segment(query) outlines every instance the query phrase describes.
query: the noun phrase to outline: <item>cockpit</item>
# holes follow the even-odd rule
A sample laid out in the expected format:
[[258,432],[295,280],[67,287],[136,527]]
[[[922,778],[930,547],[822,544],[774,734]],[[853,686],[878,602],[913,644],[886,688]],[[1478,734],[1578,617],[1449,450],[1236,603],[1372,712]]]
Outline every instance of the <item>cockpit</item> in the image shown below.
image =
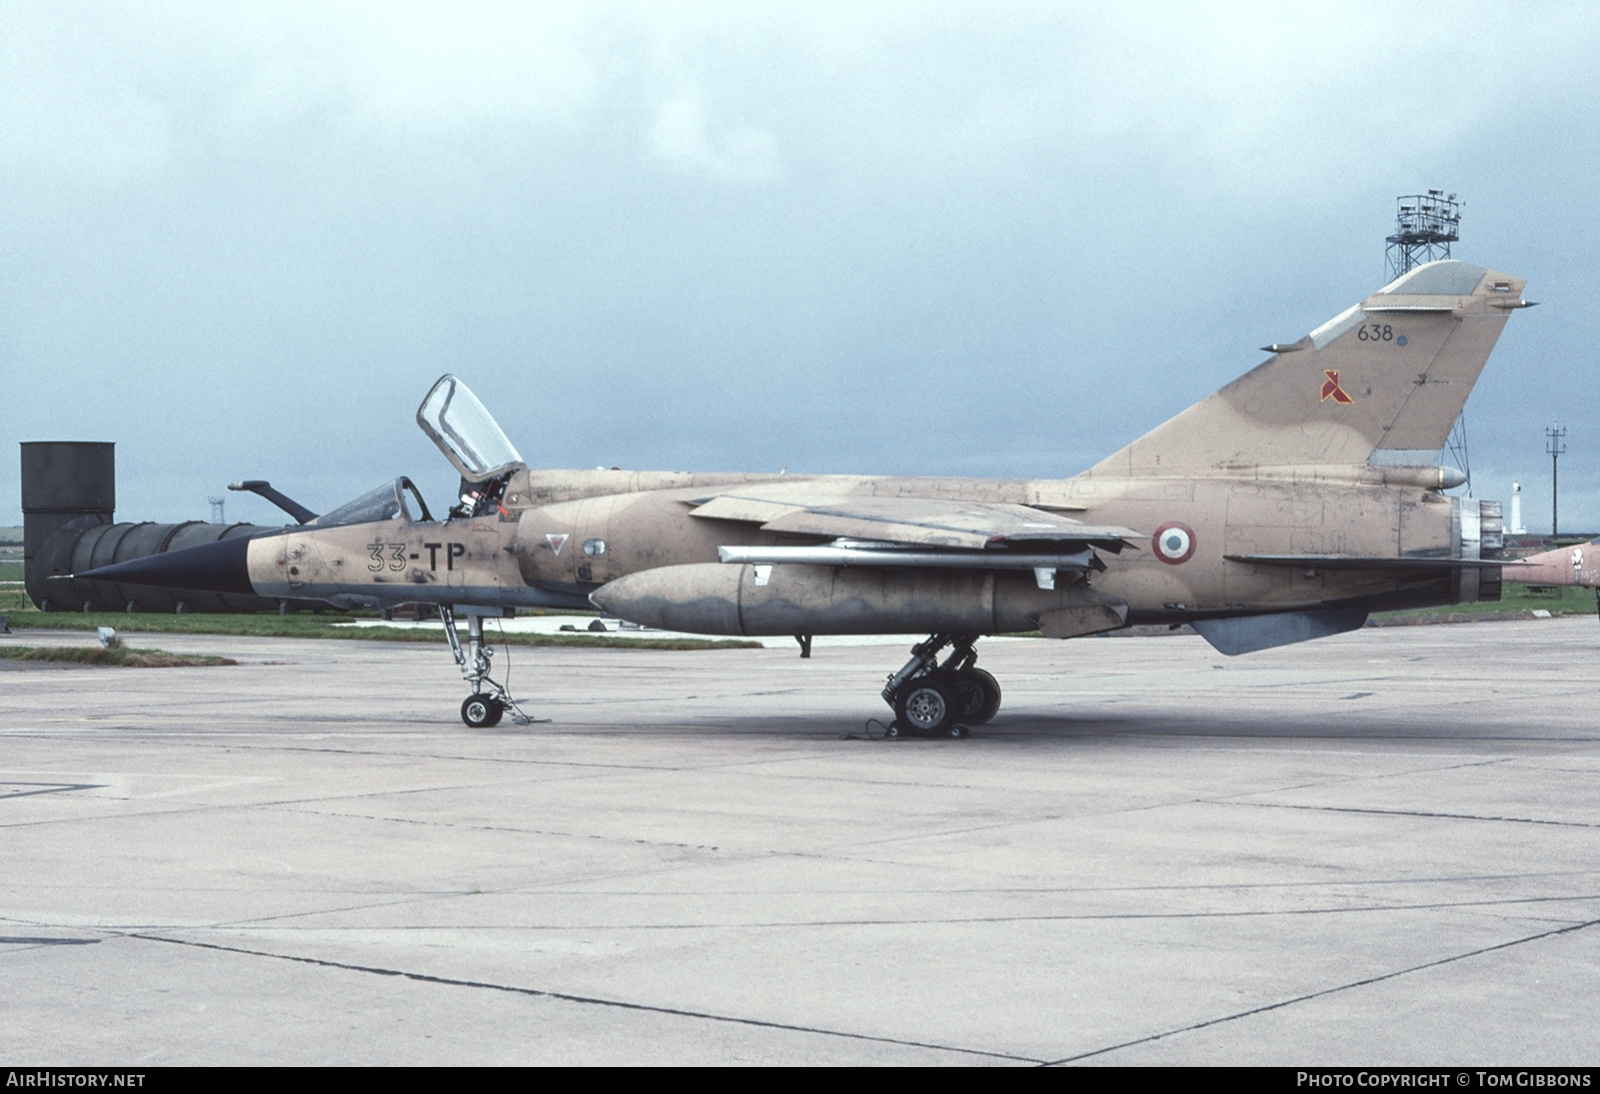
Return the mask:
[[[403,519],[430,522],[434,519],[419,491],[409,478],[401,476],[358,497],[310,521],[305,525],[322,528]],[[408,503],[408,495],[414,505]]]
[[[511,477],[527,465],[483,403],[455,376],[446,374],[430,390],[416,413],[418,424],[461,475],[462,487],[459,502],[448,511],[447,519],[469,518],[496,511]],[[322,528],[395,520],[432,522],[434,518],[416,485],[403,475],[303,524]],[[248,483],[240,487],[271,489],[267,483]]]

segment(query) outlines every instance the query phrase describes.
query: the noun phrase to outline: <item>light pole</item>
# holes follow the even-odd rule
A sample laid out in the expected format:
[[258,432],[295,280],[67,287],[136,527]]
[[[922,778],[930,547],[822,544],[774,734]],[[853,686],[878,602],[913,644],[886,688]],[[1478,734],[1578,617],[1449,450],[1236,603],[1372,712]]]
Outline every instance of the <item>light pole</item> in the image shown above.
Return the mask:
[[1552,542],[1558,536],[1558,457],[1566,451],[1564,440],[1568,431],[1557,422],[1545,430],[1547,438],[1547,453],[1552,457]]

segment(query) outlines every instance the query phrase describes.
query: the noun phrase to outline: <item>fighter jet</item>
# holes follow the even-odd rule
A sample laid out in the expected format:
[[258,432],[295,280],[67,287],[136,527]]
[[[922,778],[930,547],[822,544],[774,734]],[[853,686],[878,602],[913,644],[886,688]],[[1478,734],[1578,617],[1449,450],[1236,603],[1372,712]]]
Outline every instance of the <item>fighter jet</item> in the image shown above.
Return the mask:
[[[960,735],[994,717],[1002,699],[998,681],[975,664],[981,636],[1036,631],[1058,640],[1143,625],[1191,626],[1223,654],[1236,655],[1357,629],[1373,611],[1499,599],[1502,535],[1499,503],[1447,496],[1466,476],[1440,463],[1438,454],[1512,311],[1526,307],[1523,279],[1450,259],[1419,266],[1295,341],[1270,345],[1260,365],[1085,471],[1066,479],[981,479],[533,470],[464,382],[447,374],[425,396],[416,420],[462,477],[462,495],[442,520],[433,517],[409,479],[400,478],[296,528],[140,559],[78,576],[368,607],[436,603],[470,692],[460,711],[469,727],[496,725],[513,698],[491,676],[481,619],[527,608],[597,608],[636,624],[708,635],[794,635],[806,651],[812,636],[879,632],[924,636],[881,693],[894,712],[893,734]],[[458,641],[454,617],[468,619],[467,649]]]
[[1557,548],[1519,560],[1508,575],[1518,581],[1537,586],[1571,586],[1596,589],[1596,613],[1600,616],[1600,537],[1583,543]]
[[1587,543],[1558,548],[1519,560],[1512,576],[1518,581],[1533,585],[1556,586],[1600,587],[1600,537]]

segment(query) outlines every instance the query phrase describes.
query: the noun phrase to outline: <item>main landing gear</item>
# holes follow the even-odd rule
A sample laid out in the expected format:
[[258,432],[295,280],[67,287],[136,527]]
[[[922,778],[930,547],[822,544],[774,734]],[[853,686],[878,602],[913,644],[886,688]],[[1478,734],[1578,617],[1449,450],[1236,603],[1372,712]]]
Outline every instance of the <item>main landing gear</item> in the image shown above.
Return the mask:
[[[914,647],[910,661],[889,679],[882,696],[896,714],[888,736],[930,736],[967,737],[969,726],[986,724],[997,713],[1001,699],[1000,687],[992,675],[976,666],[975,635],[935,635]],[[953,649],[941,665],[937,656],[947,645]]]
[[468,643],[464,651],[456,630],[452,609],[441,605],[439,612],[452,653],[472,692],[462,705],[460,713],[464,723],[471,728],[489,728],[498,724],[507,708],[516,709],[514,701],[502,685],[489,678],[490,662],[494,648],[484,642],[482,616],[475,614],[468,614]]

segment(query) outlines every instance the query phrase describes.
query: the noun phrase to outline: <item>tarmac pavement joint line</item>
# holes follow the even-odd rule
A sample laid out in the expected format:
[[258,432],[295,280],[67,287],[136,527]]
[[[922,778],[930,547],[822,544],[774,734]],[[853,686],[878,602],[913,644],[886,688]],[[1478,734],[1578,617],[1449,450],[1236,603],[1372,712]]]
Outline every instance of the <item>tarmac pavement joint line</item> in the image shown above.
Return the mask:
[[0,945],[12,947],[4,952],[11,953],[19,950],[34,949],[55,946],[70,946],[98,944],[104,940],[100,938],[58,938],[43,936],[0,936]]
[[[1059,895],[1237,891],[1413,885],[1582,877],[1594,876],[1599,871],[1591,869],[1552,871],[1546,870],[1485,874],[1386,877],[1250,883],[1233,882],[1100,886],[966,886],[905,889],[890,888],[875,890],[882,893],[957,895]],[[494,890],[500,893],[539,893],[547,895],[590,896],[594,895],[621,896],[656,895],[652,890],[597,890],[538,886]],[[774,890],[715,890],[719,896],[768,894]],[[833,893],[855,893],[855,889],[807,889],[792,892]]]
[[1264,808],[1373,815],[1511,823],[1563,827],[1600,828],[1599,823],[1502,816],[1489,816],[1408,810],[1386,809],[1367,807],[1349,807],[1239,801],[1217,801],[1209,804]]
[[[678,931],[757,931],[761,929],[842,928],[885,926],[957,926],[990,923],[1073,923],[1079,921],[1169,920],[1230,920],[1301,915],[1350,915],[1379,912],[1435,912],[1449,908],[1502,908],[1534,904],[1569,904],[1600,899],[1600,892],[1579,892],[1570,896],[1509,897],[1496,900],[1433,900],[1424,904],[1366,904],[1304,908],[1247,908],[1238,912],[1101,912],[950,916],[940,918],[841,918],[837,920],[777,920],[686,923],[431,923],[424,926],[387,926],[387,931]],[[135,931],[185,929],[192,931],[249,932],[253,934],[292,934],[297,931],[370,931],[371,926],[276,926],[284,921],[370,910],[468,895],[466,891],[414,892],[389,899],[238,920],[210,923],[74,924],[79,929],[98,929],[116,937],[147,937]],[[67,929],[67,925],[35,920],[2,920],[39,928]],[[482,897],[521,893],[524,889],[484,889]],[[160,942],[179,942],[183,945],[206,945],[226,951],[228,947],[178,939],[154,939]],[[1325,992],[1295,997],[1305,1001]],[[1487,954],[1499,946],[1473,952]],[[795,1030],[817,1031],[795,1024]]]
[[21,790],[15,791],[0,789],[0,800],[5,800],[40,795],[84,790],[103,789],[108,784],[39,782],[8,781],[0,783],[0,788],[15,787],[38,787],[43,789]]
[[315,817],[329,817],[447,829],[502,833],[535,837],[552,837],[579,840],[593,840],[630,845],[719,852],[719,845],[693,844],[678,841],[645,839],[634,837],[602,835],[575,831],[485,824],[462,824],[425,818],[398,817],[370,814],[346,813],[324,810],[288,809],[283,812]]
[[994,1051],[917,1041],[670,1007],[580,995],[542,989],[440,976],[403,970],[360,965],[298,955],[276,953],[141,933],[126,933],[121,937],[297,963],[319,967],[389,977],[396,977],[424,983],[482,989],[585,1005],[601,1006],[755,1027],[828,1036],[1041,1065],[1047,1062],[1035,1058]]
[[[438,760],[472,763],[484,761],[484,757],[403,752],[390,750],[319,747],[285,745],[259,746],[241,743],[229,743],[224,746],[229,750],[259,752],[270,754],[300,752],[346,756]],[[544,767],[593,769],[601,774],[616,770],[630,771],[683,770],[678,767],[662,767],[658,765],[592,761],[554,760],[539,758],[510,757],[495,756],[495,764],[517,764]],[[172,736],[201,737],[209,741],[217,738],[216,734],[166,734]],[[243,738],[260,737],[259,732],[240,733]]]
[[[127,821],[165,818],[188,814],[243,812],[267,809],[313,815],[362,816],[358,814],[330,814],[315,810],[296,810],[291,807],[328,802],[352,801],[464,790],[477,790],[505,785],[506,780],[487,780],[468,784],[447,784],[362,791],[355,793],[319,795],[312,797],[265,800],[257,802],[210,803],[166,809],[154,809],[132,814],[85,814],[81,816],[10,822],[0,822],[0,828],[16,828],[63,824],[75,824],[113,819]],[[49,793],[64,790],[100,789],[106,784],[88,784],[69,786],[54,784],[39,784],[52,786],[55,790],[39,791],[34,793]],[[0,795],[0,801],[28,796],[28,794]],[[140,798],[133,801],[153,800]]]
[[1419,767],[1398,769],[1393,771],[1352,774],[1297,783],[1274,788],[1254,789],[1237,794],[1193,800],[1197,803],[1224,804],[1253,804],[1242,799],[1273,793],[1286,793],[1298,790],[1319,789],[1335,786],[1376,782],[1387,779],[1410,778],[1420,775],[1434,775],[1442,772],[1492,766],[1513,762],[1520,757],[1506,756],[1439,765],[1433,764]]
[[1592,919],[1470,951],[1286,999],[1170,1030],[1044,1063],[1040,1066],[1059,1066],[1218,1025],[1353,989],[1378,983],[1532,942],[1577,932],[1600,924],[1600,919]]
[[[1019,923],[1193,920],[1356,914],[1474,908],[1508,908],[1513,906],[1600,901],[1600,892],[1569,895],[1415,903],[1180,912],[1100,912],[906,918],[844,918],[834,919],[663,923],[623,922],[440,924],[386,929],[403,931],[482,930],[627,932],[729,930],[782,930],[814,928],[914,926],[944,926]],[[421,893],[394,900],[205,925],[185,924],[186,929],[288,934],[299,930],[326,932],[342,929],[320,925],[308,927],[263,926],[281,921],[460,897],[464,892]],[[521,892],[486,890],[474,895],[499,896]],[[147,929],[174,928],[172,924],[146,924]],[[368,931],[369,925],[347,928],[353,931]]]

